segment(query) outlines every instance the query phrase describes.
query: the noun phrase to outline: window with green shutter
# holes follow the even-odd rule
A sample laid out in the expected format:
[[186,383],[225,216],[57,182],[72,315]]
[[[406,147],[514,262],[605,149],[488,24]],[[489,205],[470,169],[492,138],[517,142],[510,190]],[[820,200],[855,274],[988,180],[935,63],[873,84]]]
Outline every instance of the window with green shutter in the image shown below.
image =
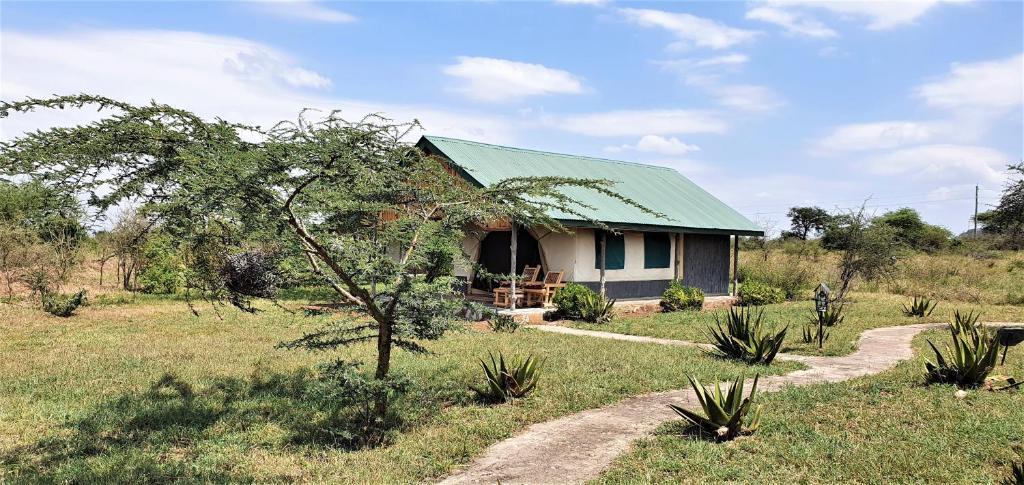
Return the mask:
[[670,234],[666,233],[644,233],[644,267],[648,269],[655,268],[669,268],[671,263],[671,247]]
[[[615,234],[608,232],[606,234],[606,244],[608,253],[605,268],[608,270],[617,270],[624,269],[625,252],[624,245],[625,247],[623,234]],[[595,269],[601,269],[601,241],[602,231],[595,231]]]

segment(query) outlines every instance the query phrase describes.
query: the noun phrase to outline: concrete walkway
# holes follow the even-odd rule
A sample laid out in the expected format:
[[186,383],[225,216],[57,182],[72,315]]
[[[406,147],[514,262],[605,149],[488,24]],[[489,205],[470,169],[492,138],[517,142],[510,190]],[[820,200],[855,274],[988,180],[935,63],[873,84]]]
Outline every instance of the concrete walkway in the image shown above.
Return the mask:
[[[667,405],[673,404],[700,409],[692,390],[684,389],[636,396],[606,407],[588,410],[554,420],[532,425],[516,436],[492,445],[486,453],[461,470],[443,480],[442,484],[491,483],[580,483],[597,477],[616,457],[625,452],[633,441],[649,436],[660,424],[679,418]],[[799,386],[827,382],[837,382],[884,371],[913,356],[911,341],[915,335],[926,329],[944,326],[946,324],[920,324],[867,330],[861,335],[857,352],[841,357],[822,357],[779,354],[777,359],[803,362],[808,368],[785,375],[764,377],[760,381],[759,390],[774,391],[789,385]],[[618,334],[546,325],[530,327],[543,331],[655,344],[692,346],[703,345],[684,341]]]

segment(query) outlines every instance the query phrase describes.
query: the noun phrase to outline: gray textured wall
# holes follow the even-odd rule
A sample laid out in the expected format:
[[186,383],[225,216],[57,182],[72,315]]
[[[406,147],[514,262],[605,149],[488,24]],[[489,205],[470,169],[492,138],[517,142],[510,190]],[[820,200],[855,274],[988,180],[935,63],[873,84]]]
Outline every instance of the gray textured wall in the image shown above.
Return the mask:
[[684,234],[684,284],[700,288],[707,295],[726,295],[729,290],[730,249],[730,240],[728,235]]

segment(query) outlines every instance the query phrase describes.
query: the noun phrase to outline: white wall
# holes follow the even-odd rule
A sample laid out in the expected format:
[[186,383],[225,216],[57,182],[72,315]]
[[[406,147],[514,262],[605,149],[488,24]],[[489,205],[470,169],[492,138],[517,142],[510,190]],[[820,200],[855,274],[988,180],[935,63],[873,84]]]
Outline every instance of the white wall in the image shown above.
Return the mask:
[[[668,268],[656,268],[648,269],[644,268],[644,238],[642,232],[624,231],[625,260],[623,270],[606,270],[606,281],[668,280],[674,278],[674,260]],[[573,281],[600,281],[600,270],[594,267],[596,255],[595,238],[596,231],[592,229],[577,229],[576,234],[576,266]],[[672,247],[670,251],[674,256],[676,252],[674,234],[670,239]]]

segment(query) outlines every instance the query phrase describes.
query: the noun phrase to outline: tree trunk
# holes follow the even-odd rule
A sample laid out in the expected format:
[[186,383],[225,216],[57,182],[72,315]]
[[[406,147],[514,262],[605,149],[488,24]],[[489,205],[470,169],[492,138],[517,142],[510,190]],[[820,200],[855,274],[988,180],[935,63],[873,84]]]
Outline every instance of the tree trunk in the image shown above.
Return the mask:
[[[392,334],[393,324],[389,322],[387,323],[380,323],[377,341],[377,361],[375,373],[375,379],[379,380],[383,380],[388,377],[390,366],[390,359],[392,347]],[[388,396],[386,391],[383,391],[376,397],[374,405],[375,413],[378,418],[382,418],[386,415],[388,407]]]

